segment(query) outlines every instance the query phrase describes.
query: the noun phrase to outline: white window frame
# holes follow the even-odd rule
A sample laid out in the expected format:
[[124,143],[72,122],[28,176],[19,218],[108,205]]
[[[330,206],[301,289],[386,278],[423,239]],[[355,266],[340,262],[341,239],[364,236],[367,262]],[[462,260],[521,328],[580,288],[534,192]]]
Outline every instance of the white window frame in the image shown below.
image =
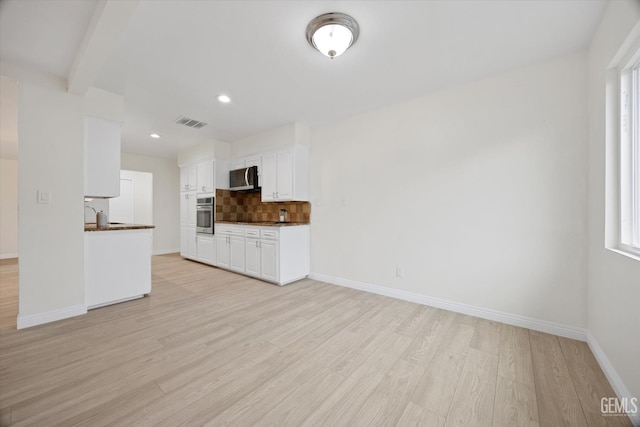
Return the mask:
[[619,69],[620,85],[620,121],[619,134],[620,138],[619,157],[620,184],[619,189],[619,249],[635,255],[640,255],[640,48],[637,43],[621,62]]

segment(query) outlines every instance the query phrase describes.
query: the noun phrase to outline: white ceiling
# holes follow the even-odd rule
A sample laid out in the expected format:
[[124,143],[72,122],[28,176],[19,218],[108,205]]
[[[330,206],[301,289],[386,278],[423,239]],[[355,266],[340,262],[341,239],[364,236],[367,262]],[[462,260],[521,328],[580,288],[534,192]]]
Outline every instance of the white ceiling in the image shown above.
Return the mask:
[[[209,139],[231,141],[296,120],[315,126],[534,62],[546,60],[587,48],[606,7],[606,1],[591,0],[427,1],[182,1],[140,1],[130,23],[92,85],[124,95],[127,111],[123,134],[123,151],[173,158],[178,150]],[[5,61],[25,65],[66,78],[91,18],[96,1],[49,1],[1,0],[0,5],[0,57]],[[334,61],[324,57],[306,43],[305,26],[316,15],[335,11],[350,14],[358,21],[362,32],[355,46]],[[172,123],[181,114],[210,124],[199,130],[182,127]],[[215,99],[221,92],[231,96],[232,102],[224,106]],[[153,131],[163,135],[157,142],[147,136]]]

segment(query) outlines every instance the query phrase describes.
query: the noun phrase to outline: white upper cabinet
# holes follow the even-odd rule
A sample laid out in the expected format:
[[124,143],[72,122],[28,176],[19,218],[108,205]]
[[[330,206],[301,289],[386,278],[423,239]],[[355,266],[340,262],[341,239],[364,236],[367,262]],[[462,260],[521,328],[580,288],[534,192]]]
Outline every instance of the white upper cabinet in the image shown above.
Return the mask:
[[214,161],[205,161],[197,164],[196,167],[196,188],[197,192],[202,193],[214,193]]
[[235,170],[247,167],[258,166],[258,172],[261,173],[261,156],[257,155],[258,156],[251,156],[236,160],[232,161],[231,164],[230,170]]
[[276,194],[276,200],[293,200],[294,176],[293,159],[293,155],[292,151],[285,151],[277,153]]
[[84,137],[85,147],[85,197],[101,197],[105,198],[118,197],[120,193],[121,125],[117,122],[94,117],[85,117],[85,133]]
[[255,157],[249,157],[245,159],[245,167],[257,166],[258,167],[258,171],[260,174],[261,170],[261,158],[262,157],[259,156]]
[[276,201],[277,181],[277,157],[275,153],[262,156],[262,175],[260,176],[261,198],[263,202],[269,202]]
[[195,191],[197,186],[197,164],[182,166],[180,169],[180,185],[181,191]]
[[309,201],[309,193],[308,148],[304,147],[295,147],[295,148],[262,155],[261,191],[263,202],[284,201]]
[[198,193],[213,193],[215,190],[214,184],[215,174],[215,165],[213,160],[211,160],[183,166],[180,169],[180,188],[182,192],[195,191]]
[[195,192],[187,192],[181,194],[181,225],[196,228],[197,212],[197,197]]

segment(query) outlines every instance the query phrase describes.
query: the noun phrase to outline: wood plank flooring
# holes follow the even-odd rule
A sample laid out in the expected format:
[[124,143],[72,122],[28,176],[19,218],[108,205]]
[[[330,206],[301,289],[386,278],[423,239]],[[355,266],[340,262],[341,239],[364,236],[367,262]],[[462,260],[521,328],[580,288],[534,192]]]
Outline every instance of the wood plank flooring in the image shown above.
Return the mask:
[[178,425],[301,426],[630,426],[628,417],[602,417],[599,398],[616,396],[585,343],[310,280],[279,287],[185,260],[176,255],[153,256],[153,294],[142,299],[94,310],[83,316],[19,331],[15,329],[17,310],[17,261],[0,261],[0,426],[174,426]]

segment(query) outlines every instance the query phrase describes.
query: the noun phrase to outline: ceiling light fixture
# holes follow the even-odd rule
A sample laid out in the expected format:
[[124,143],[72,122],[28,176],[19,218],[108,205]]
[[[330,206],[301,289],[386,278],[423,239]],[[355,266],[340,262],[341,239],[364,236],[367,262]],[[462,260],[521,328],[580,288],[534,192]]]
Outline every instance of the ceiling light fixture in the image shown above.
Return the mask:
[[149,136],[152,138],[156,139],[160,138],[160,135],[156,133],[151,133]]
[[349,47],[355,43],[359,35],[359,26],[355,19],[348,15],[334,12],[321,15],[313,19],[308,25],[306,31],[306,37],[308,42],[315,48],[323,54],[331,59],[344,53]]
[[229,103],[231,100],[229,96],[222,94],[217,97],[218,101],[219,101],[223,103]]

